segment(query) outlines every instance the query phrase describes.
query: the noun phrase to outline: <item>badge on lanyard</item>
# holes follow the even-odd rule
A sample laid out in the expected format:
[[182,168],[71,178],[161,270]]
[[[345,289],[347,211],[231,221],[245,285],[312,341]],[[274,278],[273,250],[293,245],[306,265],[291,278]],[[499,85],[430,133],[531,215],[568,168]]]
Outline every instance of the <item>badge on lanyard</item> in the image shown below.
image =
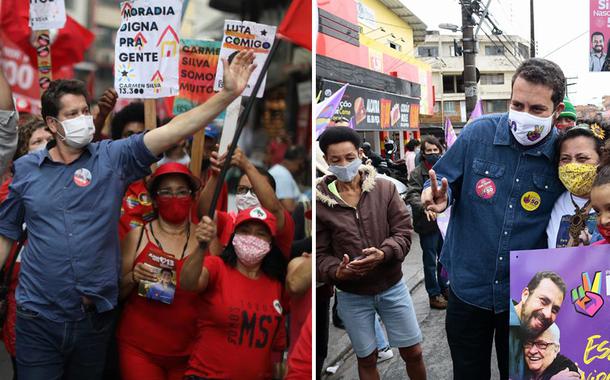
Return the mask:
[[521,198],[521,207],[527,211],[533,211],[537,209],[540,205],[541,203],[541,198],[539,194],[535,192],[531,191],[524,193]]
[[490,199],[495,195],[496,191],[496,186],[494,182],[489,178],[484,178],[479,180],[476,184],[475,189],[477,195],[481,198],[486,199]]
[[85,168],[81,168],[76,170],[73,176],[73,180],[76,185],[80,187],[85,187],[91,184],[92,176],[91,172],[87,169]]

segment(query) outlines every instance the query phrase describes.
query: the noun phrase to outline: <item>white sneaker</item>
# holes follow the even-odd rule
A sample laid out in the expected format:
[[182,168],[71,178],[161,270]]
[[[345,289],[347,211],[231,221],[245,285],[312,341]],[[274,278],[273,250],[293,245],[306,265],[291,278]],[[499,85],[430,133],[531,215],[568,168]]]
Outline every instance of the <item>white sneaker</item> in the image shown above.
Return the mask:
[[377,362],[380,363],[382,362],[390,359],[394,357],[391,347],[388,346],[382,350],[378,351],[378,358]]

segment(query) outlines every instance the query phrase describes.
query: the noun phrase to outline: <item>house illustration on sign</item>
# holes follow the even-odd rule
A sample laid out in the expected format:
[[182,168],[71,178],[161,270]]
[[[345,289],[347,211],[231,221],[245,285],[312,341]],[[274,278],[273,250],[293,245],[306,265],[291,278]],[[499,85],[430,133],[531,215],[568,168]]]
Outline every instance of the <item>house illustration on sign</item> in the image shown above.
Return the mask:
[[161,57],[172,57],[176,55],[178,51],[179,38],[174,30],[171,26],[167,26],[167,27],[163,32],[158,40],[157,47],[161,46],[160,47],[161,53]]
[[130,13],[131,12],[128,12],[132,10],[132,6],[129,2],[125,1],[122,9],[121,10],[121,15],[124,19],[125,18],[129,17]]
[[154,91],[155,93],[159,93],[161,88],[161,85],[164,80],[159,70],[158,69],[152,77],[151,80],[154,86]]
[[134,40],[134,45],[138,47],[139,50],[142,50],[147,41],[142,32],[139,32],[135,35]]

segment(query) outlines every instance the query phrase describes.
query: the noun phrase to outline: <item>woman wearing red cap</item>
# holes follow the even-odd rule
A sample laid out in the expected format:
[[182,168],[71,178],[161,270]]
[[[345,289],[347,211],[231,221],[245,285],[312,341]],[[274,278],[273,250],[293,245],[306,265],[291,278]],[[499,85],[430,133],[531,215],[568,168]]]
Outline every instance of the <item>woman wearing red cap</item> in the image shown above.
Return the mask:
[[[285,344],[285,332],[283,320],[283,285],[286,273],[286,264],[280,249],[275,245],[276,219],[272,213],[260,207],[254,207],[239,212],[235,222],[235,231],[230,243],[220,256],[203,256],[203,250],[199,249],[188,257],[179,273],[180,285],[185,289],[199,291],[198,338],[193,349],[185,379],[193,380],[208,379],[272,379],[271,351],[283,351]],[[216,225],[205,216],[197,228],[197,238],[204,246],[216,236]]]
[[179,271],[189,253],[194,251],[198,244],[196,237],[196,225],[190,223],[190,213],[200,182],[185,166],[175,162],[160,165],[149,181],[148,190],[152,196],[157,218],[142,227],[137,227],[128,233],[122,243],[122,271],[120,296],[127,299],[117,331],[117,335],[122,379],[177,380],[183,378],[196,332],[196,293],[187,292],[175,286],[175,273]]

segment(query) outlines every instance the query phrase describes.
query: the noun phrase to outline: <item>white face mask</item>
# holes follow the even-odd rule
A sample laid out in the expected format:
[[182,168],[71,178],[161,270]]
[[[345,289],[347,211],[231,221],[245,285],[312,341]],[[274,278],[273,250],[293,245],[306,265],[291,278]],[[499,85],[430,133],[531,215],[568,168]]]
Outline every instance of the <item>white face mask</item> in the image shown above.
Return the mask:
[[189,167],[191,160],[190,156],[185,152],[183,156],[177,160],[171,159],[164,155],[162,159],[158,161],[157,165],[160,166],[166,163],[171,162],[176,162],[183,165],[187,167]]
[[260,206],[260,202],[259,202],[258,198],[249,191],[245,194],[236,194],[235,198],[236,204],[238,211],[242,211],[252,207]]
[[80,116],[70,119],[65,120],[62,122],[56,119],[62,126],[64,130],[65,136],[62,136],[58,133],[57,133],[61,140],[65,142],[69,146],[78,149],[85,147],[92,141],[95,130],[95,128],[92,115],[80,115]]
[[525,112],[521,112],[510,109],[509,112],[509,124],[511,132],[519,144],[526,146],[534,145],[546,137],[552,129],[553,119],[554,113],[548,117],[544,118],[535,116]]

